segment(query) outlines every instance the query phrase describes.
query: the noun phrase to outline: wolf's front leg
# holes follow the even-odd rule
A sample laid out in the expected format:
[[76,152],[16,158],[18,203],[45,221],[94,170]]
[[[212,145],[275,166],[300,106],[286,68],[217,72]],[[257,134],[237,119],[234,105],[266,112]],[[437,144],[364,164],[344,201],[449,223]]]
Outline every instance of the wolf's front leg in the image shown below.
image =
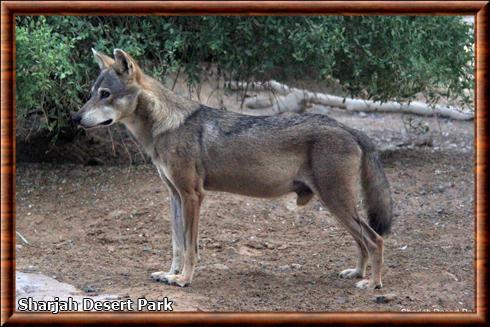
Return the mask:
[[171,267],[168,272],[161,271],[157,272],[151,274],[151,277],[155,280],[164,282],[168,283],[167,277],[176,275],[182,272],[183,265],[184,249],[184,241],[185,237],[184,232],[182,212],[182,207],[180,198],[179,194],[170,187],[169,188],[171,195],[172,241],[173,255]]
[[195,190],[188,192],[181,192],[182,196],[182,207],[184,226],[184,240],[185,244],[184,251],[183,269],[181,274],[170,275],[166,276],[166,283],[183,287],[190,285],[192,281],[194,271],[198,256],[198,230],[200,206],[203,199],[203,194]]

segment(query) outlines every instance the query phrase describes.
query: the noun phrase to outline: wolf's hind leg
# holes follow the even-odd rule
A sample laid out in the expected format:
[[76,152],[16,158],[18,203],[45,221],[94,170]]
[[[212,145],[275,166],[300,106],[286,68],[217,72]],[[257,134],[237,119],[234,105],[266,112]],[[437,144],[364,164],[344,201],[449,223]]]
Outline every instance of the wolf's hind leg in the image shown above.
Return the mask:
[[363,278],[365,277],[366,269],[369,257],[368,251],[366,247],[362,244],[361,244],[356,241],[356,245],[358,249],[359,254],[357,264],[355,268],[353,269],[346,269],[339,273],[340,278]]
[[314,165],[315,188],[320,199],[329,210],[337,219],[349,232],[353,237],[360,249],[360,256],[355,269],[349,269],[339,273],[343,277],[362,277],[364,274],[368,256],[371,258],[372,270],[372,275],[370,280],[362,280],[355,285],[359,288],[382,288],[381,275],[381,270],[383,262],[383,238],[379,235],[364,221],[359,218],[356,208],[357,195],[358,175],[359,168],[358,161],[344,156],[343,159],[339,158],[338,162],[332,161],[326,170],[326,164],[321,164],[321,159],[318,165]]
[[[383,239],[365,222],[360,219],[355,211],[350,213],[335,205],[328,206],[328,208],[337,218],[340,223],[347,229],[354,238],[357,244],[361,246],[360,256],[358,260],[357,267],[351,271],[343,272],[340,274],[348,275],[352,275],[352,277],[363,277],[363,276],[367,262],[367,258],[370,257],[372,265],[372,275],[370,280],[362,280],[355,285],[359,288],[382,288],[381,275],[381,270],[383,262]],[[367,255],[362,249],[364,248],[367,252]]]

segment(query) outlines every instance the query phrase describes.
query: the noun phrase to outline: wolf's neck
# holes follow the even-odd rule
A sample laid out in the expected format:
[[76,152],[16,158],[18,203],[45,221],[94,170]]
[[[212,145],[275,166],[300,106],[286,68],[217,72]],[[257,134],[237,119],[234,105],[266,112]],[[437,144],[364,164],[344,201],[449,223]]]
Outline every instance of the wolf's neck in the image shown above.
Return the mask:
[[123,121],[126,126],[151,157],[154,155],[154,141],[157,136],[170,130],[174,130],[181,126],[190,115],[199,108],[199,104],[188,99],[178,96],[171,91],[165,88],[157,81],[152,79],[147,79],[144,90],[139,94],[138,103],[133,115]]
[[142,147],[147,154],[152,158],[154,154],[154,138],[151,132],[152,128],[151,122],[139,113],[134,115],[129,118],[122,120],[123,123]]

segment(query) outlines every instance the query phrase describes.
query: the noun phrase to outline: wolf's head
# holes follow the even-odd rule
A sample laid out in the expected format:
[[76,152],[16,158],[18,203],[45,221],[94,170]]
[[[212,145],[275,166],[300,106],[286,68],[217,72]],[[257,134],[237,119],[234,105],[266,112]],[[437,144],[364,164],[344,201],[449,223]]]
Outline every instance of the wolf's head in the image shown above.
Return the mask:
[[79,124],[86,129],[104,126],[109,126],[117,122],[130,117],[137,105],[139,95],[142,89],[140,82],[143,73],[134,59],[122,50],[118,49],[114,49],[114,59],[107,56],[92,49],[95,58],[100,68],[100,74],[91,89],[90,98],[80,110],[72,115],[72,120],[75,124]]

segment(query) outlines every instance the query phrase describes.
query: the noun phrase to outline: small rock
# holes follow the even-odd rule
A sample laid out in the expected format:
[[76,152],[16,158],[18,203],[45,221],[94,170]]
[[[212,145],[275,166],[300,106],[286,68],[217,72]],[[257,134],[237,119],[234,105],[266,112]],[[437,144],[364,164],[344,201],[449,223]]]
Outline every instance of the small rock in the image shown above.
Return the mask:
[[283,244],[281,245],[276,249],[280,250],[283,250],[288,248],[288,245],[287,244]]
[[343,304],[347,303],[347,299],[345,297],[341,297],[339,298],[335,301],[339,304]]
[[243,246],[238,249],[238,254],[242,255],[251,256],[256,256],[261,254],[261,251],[259,251],[256,249],[247,246]]
[[275,245],[267,242],[264,243],[264,244],[267,249],[274,249],[275,247]]
[[229,267],[225,265],[220,263],[217,263],[215,264],[209,266],[215,269],[222,270],[229,270]]
[[79,170],[74,169],[70,171],[69,174],[70,176],[75,177],[79,177],[83,176],[83,172]]
[[262,242],[258,241],[254,239],[251,239],[245,244],[249,247],[255,249],[262,249],[266,248],[266,245]]
[[295,211],[297,209],[297,205],[296,204],[292,202],[288,202],[286,205],[286,208],[290,211]]
[[294,263],[290,265],[292,269],[293,268],[296,269],[300,269],[302,266],[300,264]]
[[377,303],[382,304],[387,303],[392,301],[396,298],[396,294],[392,293],[387,294],[381,295],[374,297],[374,301]]
[[119,219],[123,217],[126,213],[122,210],[115,210],[110,213],[109,214],[109,218],[114,219]]
[[98,291],[92,286],[88,285],[86,287],[85,285],[82,289],[84,292],[89,293],[94,293]]
[[455,275],[451,273],[446,271],[447,272],[444,272],[449,278],[457,282],[458,280],[458,279]]
[[215,242],[209,245],[211,246],[208,247],[212,248],[221,249],[222,247],[222,246],[219,242]]
[[413,142],[414,144],[415,145],[420,147],[424,146],[431,147],[433,146],[433,141],[432,137],[428,136],[426,137],[417,139]]
[[234,256],[238,254],[237,248],[236,250],[234,247],[227,247],[224,252],[226,252],[224,253],[230,256]]
[[89,159],[85,162],[85,165],[90,166],[94,166],[103,165],[104,163],[104,161],[102,159],[94,157]]

